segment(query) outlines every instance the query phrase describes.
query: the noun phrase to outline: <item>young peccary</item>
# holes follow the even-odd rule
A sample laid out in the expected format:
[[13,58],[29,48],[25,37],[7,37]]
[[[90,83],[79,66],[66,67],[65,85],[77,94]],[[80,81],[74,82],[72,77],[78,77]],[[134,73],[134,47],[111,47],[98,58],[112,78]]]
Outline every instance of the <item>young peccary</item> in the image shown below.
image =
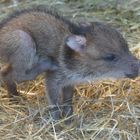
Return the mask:
[[19,83],[28,80],[33,80],[39,73],[45,72],[46,86],[46,93],[48,100],[50,106],[51,104],[51,114],[54,119],[60,119],[62,115],[65,116],[71,116],[73,111],[72,107],[73,85],[89,81],[94,81],[99,79],[122,78],[135,78],[138,74],[138,60],[131,54],[129,50],[126,42],[120,33],[108,25],[96,22],[75,24],[42,6],[38,6],[38,7],[30,9],[24,10],[15,14],[7,19],[1,22],[0,27],[0,62],[2,63],[1,70],[1,76],[2,80],[8,88],[8,93],[11,95],[18,95],[16,88],[15,82]]

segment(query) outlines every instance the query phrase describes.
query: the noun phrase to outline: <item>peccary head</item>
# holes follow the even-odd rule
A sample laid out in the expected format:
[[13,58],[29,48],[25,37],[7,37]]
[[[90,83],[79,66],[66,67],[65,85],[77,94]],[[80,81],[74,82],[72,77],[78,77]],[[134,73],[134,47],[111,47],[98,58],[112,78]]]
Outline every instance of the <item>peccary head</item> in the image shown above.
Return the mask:
[[137,58],[132,55],[125,40],[120,33],[116,30],[106,25],[100,23],[94,22],[95,23],[91,23],[88,25],[82,25],[81,29],[84,33],[80,35],[75,35],[73,34],[67,37],[65,41],[65,47],[64,64],[67,69],[69,72],[69,77],[76,80],[83,81],[88,80],[92,81],[98,79],[106,79],[127,78],[134,78],[138,76],[139,66]]

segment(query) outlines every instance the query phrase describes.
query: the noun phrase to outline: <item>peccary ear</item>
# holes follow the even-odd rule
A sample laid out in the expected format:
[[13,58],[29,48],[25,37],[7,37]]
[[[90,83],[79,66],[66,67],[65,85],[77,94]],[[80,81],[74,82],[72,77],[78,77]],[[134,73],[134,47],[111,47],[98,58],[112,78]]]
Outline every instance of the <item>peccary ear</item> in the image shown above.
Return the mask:
[[65,41],[66,46],[68,47],[76,52],[81,53],[85,50],[86,46],[86,38],[84,36],[76,35],[70,35],[72,36],[68,36]]

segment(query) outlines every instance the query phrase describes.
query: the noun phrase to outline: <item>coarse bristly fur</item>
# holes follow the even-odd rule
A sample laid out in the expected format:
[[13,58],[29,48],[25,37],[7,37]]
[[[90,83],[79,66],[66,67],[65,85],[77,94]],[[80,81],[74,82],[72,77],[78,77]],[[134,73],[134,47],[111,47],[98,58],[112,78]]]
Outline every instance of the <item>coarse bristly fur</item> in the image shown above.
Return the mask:
[[[46,93],[49,104],[54,106],[51,111],[52,117],[55,119],[59,119],[63,116],[68,116],[72,115],[72,107],[73,85],[89,81],[93,81],[102,79],[119,78],[126,78],[124,77],[133,78],[138,75],[139,67],[139,63],[137,59],[130,52],[128,48],[127,44],[125,40],[120,33],[108,25],[103,24],[98,22],[82,23],[74,23],[53,11],[49,10],[44,6],[36,6],[38,7],[31,8],[17,12],[13,14],[4,20],[0,24],[0,62],[4,63],[1,69],[1,78],[7,87],[9,95],[18,95],[16,88],[15,82],[19,83],[24,81],[31,80],[35,79],[36,76],[44,72],[46,73]],[[63,105],[62,110],[62,115],[60,109],[60,105]]]

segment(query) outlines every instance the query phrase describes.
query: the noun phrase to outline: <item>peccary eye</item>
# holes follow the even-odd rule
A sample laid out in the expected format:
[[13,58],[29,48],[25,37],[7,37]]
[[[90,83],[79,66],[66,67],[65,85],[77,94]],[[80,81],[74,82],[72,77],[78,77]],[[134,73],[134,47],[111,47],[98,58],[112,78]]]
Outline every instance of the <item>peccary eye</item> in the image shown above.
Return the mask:
[[116,61],[117,59],[117,58],[114,54],[110,54],[102,58],[106,61]]

